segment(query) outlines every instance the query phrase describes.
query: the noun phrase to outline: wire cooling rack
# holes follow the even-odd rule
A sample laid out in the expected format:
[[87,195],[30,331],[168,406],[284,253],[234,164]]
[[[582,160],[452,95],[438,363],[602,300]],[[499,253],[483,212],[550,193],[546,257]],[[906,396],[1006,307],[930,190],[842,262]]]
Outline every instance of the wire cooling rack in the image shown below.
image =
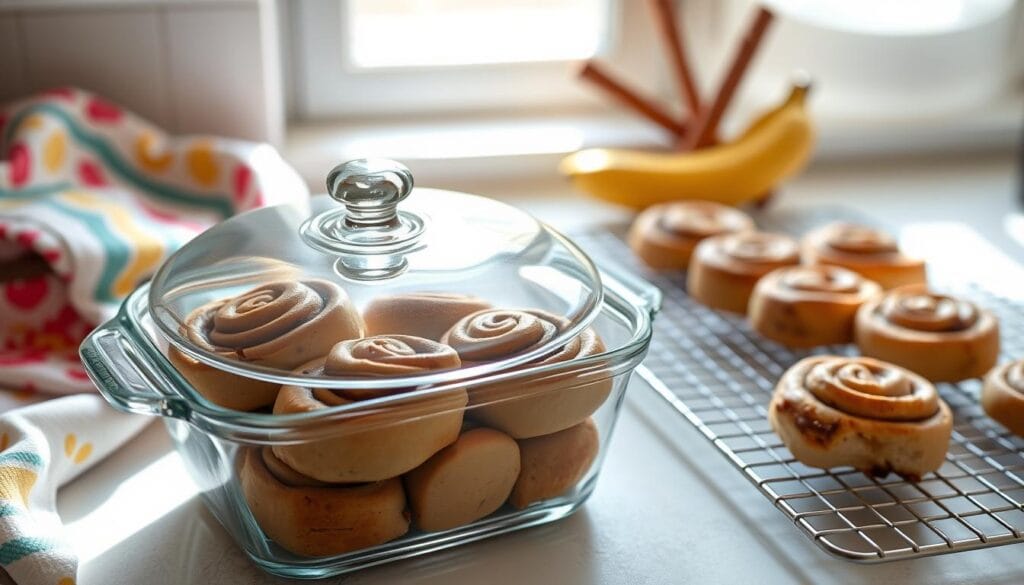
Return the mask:
[[[947,458],[940,470],[910,483],[895,475],[875,479],[849,467],[824,470],[803,465],[795,459],[770,428],[766,410],[776,381],[795,361],[815,353],[856,354],[852,346],[834,346],[798,353],[758,336],[741,317],[710,310],[685,295],[682,273],[657,274],[643,268],[632,256],[617,230],[600,230],[573,238],[599,262],[610,261],[647,279],[666,292],[648,356],[638,371],[666,403],[691,423],[809,538],[830,554],[853,561],[880,562],[1024,542],[1024,442],[987,417],[978,404],[980,381],[938,385],[941,394],[954,412],[955,423]],[[977,282],[945,286],[940,282],[938,288],[966,296],[997,314],[1001,323],[1003,359],[1024,356],[1024,303],[996,295]],[[766,228],[798,235],[827,217],[835,219],[835,213],[819,213],[758,222]]]

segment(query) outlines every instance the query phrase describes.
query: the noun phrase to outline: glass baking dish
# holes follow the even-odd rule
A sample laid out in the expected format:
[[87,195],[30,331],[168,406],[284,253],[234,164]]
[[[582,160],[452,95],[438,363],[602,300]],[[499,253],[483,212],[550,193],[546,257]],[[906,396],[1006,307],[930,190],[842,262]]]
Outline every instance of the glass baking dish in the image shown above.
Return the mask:
[[[210,230],[169,260],[152,281],[130,295],[115,318],[97,328],[80,347],[84,365],[104,397],[119,410],[162,417],[209,509],[250,557],[269,573],[294,578],[321,578],[442,549],[564,518],[579,508],[593,491],[630,376],[646,353],[661,295],[657,289],[624,273],[598,269],[570,240],[511,208],[472,196],[425,190],[420,209],[455,208],[471,223],[505,213],[497,234],[478,237],[470,271],[458,265],[447,274],[442,268],[459,262],[444,238],[453,228],[406,248],[376,246],[371,252],[339,250],[326,237],[312,254],[291,231],[309,228],[289,211],[261,210],[238,217]],[[447,282],[454,293],[487,294],[472,288],[488,270],[510,275],[487,297],[495,306],[559,312],[551,343],[503,359],[399,376],[343,376],[304,367],[272,368],[225,352],[209,353],[167,323],[186,323],[185,315],[209,304],[212,286],[236,295],[239,273],[249,285],[259,280],[260,266],[271,266],[278,275],[284,261],[255,253],[248,241],[269,241],[289,258],[305,258],[286,267],[293,278],[332,278],[349,286],[352,309],[365,314],[368,305],[385,293],[422,289],[424,281]],[[273,411],[265,404],[244,412],[221,405],[175,358],[174,352],[186,353],[222,379],[280,385]],[[310,410],[279,412],[280,395],[297,388],[311,396],[346,396]],[[598,349],[555,360],[568,346],[596,333]],[[312,206],[318,220],[337,212],[321,199]],[[319,472],[357,473],[372,467],[377,476],[321,477]],[[411,463],[404,461],[435,440],[440,442]],[[309,336],[296,336],[289,345],[310,344]],[[512,487],[510,492],[490,489],[499,480]],[[434,217],[423,222],[436,228],[448,220]],[[381,224],[373,224],[375,242],[381,242]],[[481,492],[489,500],[470,510]],[[228,249],[243,240],[240,253]],[[368,233],[356,230],[353,242]]]

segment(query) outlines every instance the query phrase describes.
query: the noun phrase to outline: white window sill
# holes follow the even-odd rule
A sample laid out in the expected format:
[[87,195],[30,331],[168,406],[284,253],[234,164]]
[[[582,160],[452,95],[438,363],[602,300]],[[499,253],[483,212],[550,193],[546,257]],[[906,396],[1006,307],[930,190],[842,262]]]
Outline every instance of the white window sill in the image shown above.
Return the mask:
[[[557,178],[556,165],[564,155],[588,146],[660,148],[667,140],[662,132],[644,121],[622,113],[596,112],[582,114],[521,117],[500,116],[416,121],[384,121],[372,123],[302,122],[289,125],[283,153],[316,192],[322,191],[327,172],[337,163],[355,158],[384,157],[400,160],[412,168],[418,184],[458,189],[462,186],[493,182],[532,181]],[[928,155],[1012,148],[1020,140],[1023,117],[1020,109],[1021,91],[978,110],[940,118],[900,119],[818,119],[817,163],[863,158]],[[751,117],[741,112],[732,119],[747,120]],[[726,124],[726,134],[735,132],[734,124]]]

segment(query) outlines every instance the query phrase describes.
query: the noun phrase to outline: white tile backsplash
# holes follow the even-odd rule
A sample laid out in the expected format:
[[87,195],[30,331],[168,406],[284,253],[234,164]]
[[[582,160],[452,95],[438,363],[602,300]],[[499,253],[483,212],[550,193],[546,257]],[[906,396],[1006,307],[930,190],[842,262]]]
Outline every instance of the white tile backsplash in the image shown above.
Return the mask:
[[207,133],[254,140],[279,142],[283,123],[274,0],[209,0],[198,2],[117,3],[81,0],[62,7],[22,5],[12,9],[0,6],[0,102],[56,86],[74,85],[99,93],[175,133]]

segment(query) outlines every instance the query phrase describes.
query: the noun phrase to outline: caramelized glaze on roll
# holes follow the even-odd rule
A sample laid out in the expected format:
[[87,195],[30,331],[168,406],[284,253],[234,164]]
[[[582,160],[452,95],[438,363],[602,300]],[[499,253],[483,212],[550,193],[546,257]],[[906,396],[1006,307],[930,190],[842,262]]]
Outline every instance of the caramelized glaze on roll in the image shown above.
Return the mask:
[[951,434],[953,421],[951,410],[939,397],[934,386],[922,377],[898,366],[870,358],[830,356],[814,356],[800,361],[786,372],[778,383],[769,407],[769,420],[773,428],[796,458],[807,465],[824,468],[850,465],[871,475],[884,476],[891,471],[913,481],[939,468],[944,460]]
[[852,342],[854,322],[857,310],[865,301],[882,293],[879,286],[854,272],[834,266],[795,266],[776,269],[759,280],[755,287],[750,300],[748,314],[753,329],[762,335],[785,345],[800,348]]
[[834,265],[852,270],[888,289],[911,284],[924,284],[926,280],[926,270],[924,261],[906,256],[899,250],[896,240],[886,233],[871,227],[847,223],[837,222],[822,227],[807,234],[803,241],[803,254],[805,263]]
[[696,248],[687,277],[687,291],[691,297],[709,307],[744,314],[747,310],[749,299],[755,285],[762,276],[778,268],[799,264],[799,248],[795,240],[785,235],[763,232],[741,232],[716,236],[705,239]]
[[[383,408],[357,413],[337,423],[337,435],[325,439],[292,445],[274,445],[274,453],[290,466],[305,475],[327,482],[352,482],[375,481],[399,475],[417,466],[458,437],[463,419],[463,412],[468,400],[465,390],[457,389],[397,401]],[[405,376],[459,367],[459,357],[450,347],[429,340],[407,336],[378,336],[338,343],[327,357],[312,361],[299,370],[305,375],[320,375],[356,378],[401,375]],[[339,381],[339,389],[313,389],[297,386],[283,386],[274,405],[274,414],[295,414],[351,404],[401,391],[346,388]]]
[[895,363],[922,375],[935,382],[954,382],[983,375],[995,365],[999,351],[999,329],[997,320],[991,313],[979,308],[969,301],[931,292],[921,286],[911,286],[893,290],[864,304],[858,311],[855,328],[855,339],[863,354]]
[[1024,359],[1003,364],[991,370],[985,378],[981,398],[981,404],[986,413],[992,418],[1000,423],[1016,435],[1024,437]]
[[[472,387],[470,393],[470,416],[486,425],[500,430],[518,439],[553,433],[580,423],[588,417],[607,399],[612,387],[611,374],[592,367],[587,373],[558,371],[508,383],[489,384]],[[565,319],[543,311],[529,309],[482,311],[466,317],[454,326],[442,339],[456,349],[464,361],[475,363],[505,359],[527,352],[548,343],[570,325]],[[604,353],[604,344],[594,330],[588,328],[551,354],[515,369],[550,366]]]
[[661,270],[670,269],[685,269],[689,264],[692,253],[697,244],[705,238],[725,233],[754,230],[755,224],[751,218],[738,209],[707,201],[682,201],[655,205],[642,212],[633,223],[628,236],[628,243],[636,255],[650,267]]

